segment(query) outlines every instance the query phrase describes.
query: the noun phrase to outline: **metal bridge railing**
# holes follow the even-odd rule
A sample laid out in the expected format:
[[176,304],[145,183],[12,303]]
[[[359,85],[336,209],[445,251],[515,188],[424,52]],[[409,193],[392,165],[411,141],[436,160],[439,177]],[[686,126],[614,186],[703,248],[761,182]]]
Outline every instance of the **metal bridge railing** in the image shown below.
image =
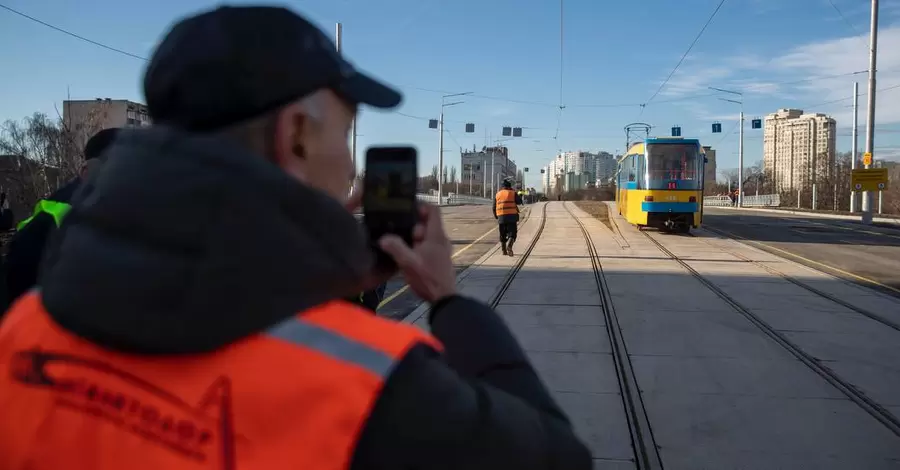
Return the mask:
[[743,206],[754,207],[776,207],[780,206],[780,194],[768,194],[766,195],[756,195],[744,196],[743,201]]
[[733,205],[731,198],[728,196],[705,196],[703,199],[704,206],[713,207],[725,207]]
[[[444,204],[452,204],[488,205],[492,204],[492,200],[486,198],[464,195],[451,195],[447,196],[444,196],[443,200]],[[419,200],[433,204],[438,204],[438,195],[422,194],[421,193],[416,195]]]
[[[743,199],[743,205],[746,207],[780,207],[780,194],[769,194],[767,195],[745,195]],[[704,199],[704,205],[711,207],[729,207],[734,205],[730,196],[706,196]]]

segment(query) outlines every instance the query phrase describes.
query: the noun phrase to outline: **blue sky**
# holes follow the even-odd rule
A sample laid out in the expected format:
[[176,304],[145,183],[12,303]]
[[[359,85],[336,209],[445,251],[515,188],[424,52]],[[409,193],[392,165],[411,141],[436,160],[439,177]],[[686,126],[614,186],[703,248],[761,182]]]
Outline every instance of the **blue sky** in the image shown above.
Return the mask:
[[[677,63],[720,0],[643,0],[639,2],[602,2],[595,0],[565,0],[563,20],[562,101],[566,107],[560,115],[560,2],[553,0],[298,0],[286,4],[312,19],[332,35],[335,22],[343,22],[345,54],[358,66],[396,85],[405,92],[405,104],[394,114],[363,109],[359,122],[359,157],[371,144],[408,143],[418,146],[423,174],[438,160],[438,136],[426,121],[439,115],[442,93],[472,92],[462,104],[446,108],[445,163],[459,165],[458,149],[498,139],[503,125],[525,127],[524,137],[504,142],[520,167],[530,167],[529,185],[539,186],[538,170],[559,150],[622,150],[625,124],[639,120],[655,126],[654,134],[666,135],[673,124],[681,125],[684,137],[697,137],[718,150],[719,168],[737,167],[737,106],[717,99],[707,86],[743,90],[746,116],[745,158],[748,165],[762,158],[762,132],[750,129],[749,120],[787,106],[831,114],[839,121],[839,150],[850,150],[852,82],[856,79],[865,93],[867,74],[852,74],[867,69],[869,2],[858,0],[806,0],[728,0],[668,84],[648,102]],[[68,93],[74,99],[105,97],[143,101],[140,85],[144,62],[84,42],[0,9],[0,40],[4,61],[4,85],[0,90],[0,119],[19,119],[37,110],[51,114]],[[1,4],[102,43],[146,57],[170,24],[178,17],[217,4],[198,0],[142,2],[114,0],[0,0]],[[900,85],[900,0],[882,0],[878,90]],[[900,159],[900,87],[879,92],[876,122],[876,158]],[[721,121],[726,134],[711,134],[711,122]],[[860,126],[864,129],[866,96],[860,97]],[[464,133],[465,122],[476,123],[475,134]]]

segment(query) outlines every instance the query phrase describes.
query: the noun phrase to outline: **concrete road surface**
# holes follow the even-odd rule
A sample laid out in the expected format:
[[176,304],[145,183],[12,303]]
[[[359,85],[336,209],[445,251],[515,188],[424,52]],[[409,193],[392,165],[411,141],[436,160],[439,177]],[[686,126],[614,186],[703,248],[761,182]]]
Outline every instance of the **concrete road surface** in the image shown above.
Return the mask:
[[[534,206],[530,219],[519,227],[522,249],[512,258],[496,252],[477,261],[458,283],[462,294],[488,302],[496,297],[497,309],[532,361],[535,368],[594,456],[594,469],[615,470],[662,467],[667,470],[898,469],[900,457],[900,381],[900,330],[847,307],[865,308],[898,322],[900,300],[849,284],[733,240],[698,230],[695,238],[635,229],[613,211],[611,228],[570,203],[546,202],[546,227],[539,231],[543,202]],[[766,271],[769,266],[832,295],[840,304]],[[424,307],[404,320],[427,330]],[[533,251],[524,249],[535,239]]]
[[883,227],[869,227],[848,221],[772,213],[710,208],[704,208],[704,227],[745,240],[756,247],[860,284],[865,285],[900,297],[900,230]]

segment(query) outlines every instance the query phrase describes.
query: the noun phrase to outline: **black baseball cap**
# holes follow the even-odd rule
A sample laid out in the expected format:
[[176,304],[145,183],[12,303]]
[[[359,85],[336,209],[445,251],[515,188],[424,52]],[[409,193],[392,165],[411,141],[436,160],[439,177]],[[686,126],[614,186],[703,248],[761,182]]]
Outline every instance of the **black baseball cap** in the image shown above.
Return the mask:
[[108,128],[99,131],[90,138],[85,145],[84,154],[85,161],[100,157],[105,149],[110,146],[119,134],[119,128]]
[[334,44],[321,30],[304,18],[286,8],[269,6],[223,6],[179,21],[170,30],[154,52],[144,76],[144,92],[150,114],[156,124],[165,124],[196,131],[214,130],[262,114],[322,89],[331,89],[352,105],[365,104],[379,108],[393,108],[400,104],[402,97],[399,92],[358,71],[337,52]]

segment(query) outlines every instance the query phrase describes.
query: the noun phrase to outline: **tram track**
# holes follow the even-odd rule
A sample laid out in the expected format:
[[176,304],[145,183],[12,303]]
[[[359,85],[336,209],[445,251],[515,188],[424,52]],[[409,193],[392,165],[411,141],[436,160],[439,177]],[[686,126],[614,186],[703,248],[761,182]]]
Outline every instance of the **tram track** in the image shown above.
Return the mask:
[[[546,225],[547,211],[548,204],[544,203],[542,209],[540,224],[535,232],[534,236],[524,252],[521,255],[509,272],[496,293],[491,300],[490,305],[495,310],[502,300],[505,294],[512,284],[515,279],[516,275],[520,272],[540,238]],[[522,225],[531,218],[532,208],[524,221],[519,224]],[[497,251],[496,247],[492,250]]]
[[[760,330],[798,359],[802,363],[834,387],[896,435],[900,437],[900,419],[887,410],[855,386],[844,379],[820,361],[806,352],[800,347],[751,310],[740,303],[719,287],[696,270],[686,261],[676,255],[648,232],[640,231],[649,240],[664,254],[675,261],[695,278]],[[810,286],[806,286],[797,284],[818,295],[821,291]],[[825,297],[844,305],[840,299],[831,299],[829,294],[823,293]],[[788,276],[784,276],[787,280],[791,280]],[[854,307],[850,310],[858,311]]]
[[600,259],[589,232],[584,224],[572,211],[567,201],[564,206],[569,215],[577,222],[586,243],[593,270],[594,277],[601,297],[601,309],[603,313],[615,368],[631,439],[636,468],[640,470],[663,469],[662,461],[655,441],[647,412],[637,384],[635,373],[627,349]]
[[[818,296],[852,311],[862,315],[879,323],[900,332],[900,324],[876,313],[853,304],[807,284],[776,269],[766,264],[747,257],[741,254],[713,244],[702,238],[698,237],[694,234],[690,234],[691,237],[696,238],[708,245],[730,255],[759,267],[763,269],[767,272]],[[705,230],[720,236],[733,240],[725,234],[711,228],[704,227]],[[858,287],[856,284],[849,284]]]

